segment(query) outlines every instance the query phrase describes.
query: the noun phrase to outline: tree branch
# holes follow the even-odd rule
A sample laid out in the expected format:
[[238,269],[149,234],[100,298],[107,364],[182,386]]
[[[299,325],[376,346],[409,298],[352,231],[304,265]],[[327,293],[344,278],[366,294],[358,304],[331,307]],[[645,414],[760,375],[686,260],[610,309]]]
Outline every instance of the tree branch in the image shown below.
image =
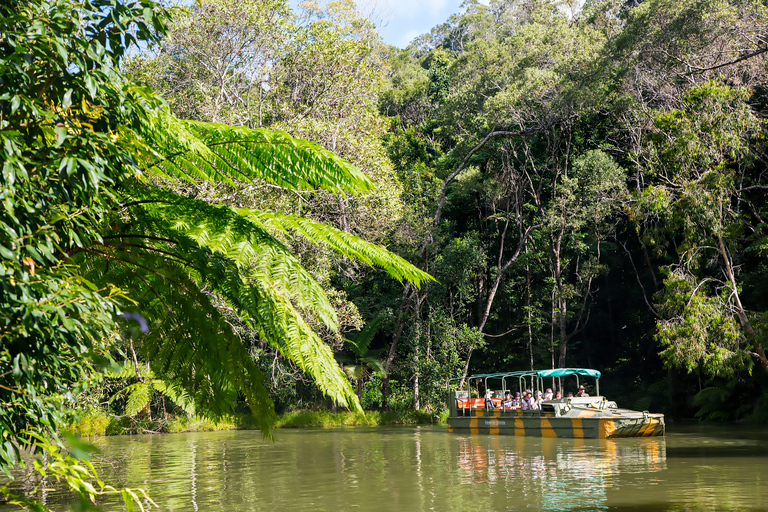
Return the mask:
[[768,51],[768,46],[754,51],[740,57],[731,61],[704,68],[694,66],[687,64],[689,67],[696,68],[682,76],[686,76],[694,74],[698,74],[728,66],[751,58],[762,54]]

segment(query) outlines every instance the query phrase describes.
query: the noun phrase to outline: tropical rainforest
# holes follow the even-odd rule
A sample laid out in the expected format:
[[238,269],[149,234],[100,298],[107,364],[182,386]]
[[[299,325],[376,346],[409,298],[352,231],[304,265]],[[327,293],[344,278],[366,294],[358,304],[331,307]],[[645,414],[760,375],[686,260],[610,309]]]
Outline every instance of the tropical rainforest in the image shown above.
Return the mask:
[[[114,489],[93,478],[92,467],[77,464],[78,440],[62,450],[62,427],[74,416],[96,411],[136,423],[145,417],[194,416],[216,418],[245,410],[268,436],[277,411],[317,408],[416,411],[438,417],[444,412],[447,380],[471,373],[563,367],[600,369],[603,393],[627,407],[665,412],[673,417],[768,422],[768,188],[765,117],[768,112],[768,6],[763,0],[466,0],[463,10],[401,50],[383,43],[373,22],[349,0],[291,6],[285,0],[203,0],[171,6],[147,0],[9,0],[0,5],[0,204],[0,467],[10,472],[29,450],[45,453],[45,470],[89,500],[97,493],[121,491],[127,502],[141,502],[134,491]],[[6,499],[27,507],[31,503],[2,486]]]

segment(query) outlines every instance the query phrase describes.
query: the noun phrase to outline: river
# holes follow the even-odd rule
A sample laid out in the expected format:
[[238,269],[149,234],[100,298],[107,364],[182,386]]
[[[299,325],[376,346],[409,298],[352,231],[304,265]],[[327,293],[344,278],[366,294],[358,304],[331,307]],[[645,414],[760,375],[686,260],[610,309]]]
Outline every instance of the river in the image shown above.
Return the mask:
[[[606,440],[546,439],[505,436],[473,436],[452,434],[442,427],[402,427],[294,430],[276,430],[274,441],[264,440],[258,432],[249,431],[113,437],[96,440],[101,452],[97,461],[102,476],[110,483],[146,489],[164,511],[370,511],[502,511],[506,510],[587,511],[641,511],[768,510],[768,428],[699,426],[669,426],[667,437]],[[66,510],[55,492],[44,497],[55,510]],[[105,510],[122,510],[117,501],[107,501]]]

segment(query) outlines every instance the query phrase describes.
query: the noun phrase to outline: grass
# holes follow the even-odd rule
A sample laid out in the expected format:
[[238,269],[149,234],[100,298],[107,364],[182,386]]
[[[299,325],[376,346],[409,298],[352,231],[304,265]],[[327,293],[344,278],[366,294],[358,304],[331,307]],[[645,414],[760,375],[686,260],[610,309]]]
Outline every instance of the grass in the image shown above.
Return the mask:
[[146,417],[138,418],[118,417],[99,411],[74,411],[71,419],[64,428],[66,432],[83,437],[87,437],[111,435],[195,432],[203,432],[242,429],[255,429],[255,423],[252,416],[243,414],[231,414],[217,421],[204,418],[183,416],[170,416],[166,418],[152,418]]
[[447,414],[436,416],[432,414],[419,411],[407,411],[403,412],[387,411],[383,412],[377,411],[367,411],[362,413],[345,411],[335,413],[325,410],[310,410],[308,411],[290,411],[280,415],[277,419],[275,427],[282,428],[323,427],[360,426],[405,425],[432,424],[445,423]]

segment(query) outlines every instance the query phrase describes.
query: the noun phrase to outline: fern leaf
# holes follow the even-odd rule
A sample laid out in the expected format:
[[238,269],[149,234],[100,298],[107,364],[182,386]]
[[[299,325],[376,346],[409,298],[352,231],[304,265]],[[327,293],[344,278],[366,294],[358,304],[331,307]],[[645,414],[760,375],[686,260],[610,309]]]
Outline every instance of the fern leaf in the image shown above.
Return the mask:
[[[141,340],[140,351],[143,358],[150,363],[155,374],[162,377],[168,396],[187,409],[189,401],[199,415],[216,419],[230,412],[240,393],[245,397],[262,432],[269,437],[274,417],[274,408],[264,383],[264,377],[256,366],[248,350],[200,287],[190,275],[189,268],[160,254],[149,251],[125,254],[115,250],[109,254],[111,264],[108,272],[89,259],[86,275],[96,282],[103,280],[128,289],[141,290],[141,294],[133,296],[137,310],[146,317],[153,319],[148,333]],[[240,279],[236,267],[222,258],[211,258],[211,254],[198,247],[181,245],[176,248],[184,258],[191,261],[197,258],[208,281],[203,280],[202,285],[217,280],[221,282]]]
[[366,241],[356,236],[322,223],[298,216],[266,212],[250,209],[237,209],[236,211],[243,217],[269,229],[287,233],[291,232],[301,235],[314,244],[324,244],[343,256],[357,259],[371,266],[383,268],[393,277],[401,282],[405,280],[409,281],[419,288],[424,281],[434,281],[434,278],[383,247]]
[[263,338],[269,341],[282,353],[293,361],[306,373],[311,376],[322,393],[336,401],[341,406],[362,410],[355,394],[336,360],[332,351],[305,322],[287,299],[257,280],[250,287],[250,303],[248,309],[254,316]]
[[153,386],[149,383],[140,382],[127,387],[125,390],[128,395],[125,407],[125,414],[131,418],[146,408],[149,404],[152,398],[153,392]]
[[155,388],[173,401],[177,405],[183,409],[189,416],[194,416],[196,412],[193,399],[179,387],[172,385],[161,380],[153,380],[152,383]]
[[140,166],[149,173],[189,181],[204,180],[212,183],[259,179],[293,190],[322,188],[334,192],[360,193],[370,189],[372,183],[359,169],[316,144],[292,137],[281,131],[235,127],[215,123],[177,120],[165,108],[155,109],[143,128],[141,135],[137,137],[126,131],[123,135]]
[[153,224],[158,231],[178,240],[188,239],[199,245],[236,263],[239,268],[254,278],[263,279],[297,304],[299,308],[310,312],[332,330],[338,330],[338,321],[336,312],[322,288],[289,250],[261,225],[243,217],[230,208],[213,206],[198,200],[171,196],[163,192],[154,192],[142,197],[156,201],[139,207],[146,215],[142,224]]

